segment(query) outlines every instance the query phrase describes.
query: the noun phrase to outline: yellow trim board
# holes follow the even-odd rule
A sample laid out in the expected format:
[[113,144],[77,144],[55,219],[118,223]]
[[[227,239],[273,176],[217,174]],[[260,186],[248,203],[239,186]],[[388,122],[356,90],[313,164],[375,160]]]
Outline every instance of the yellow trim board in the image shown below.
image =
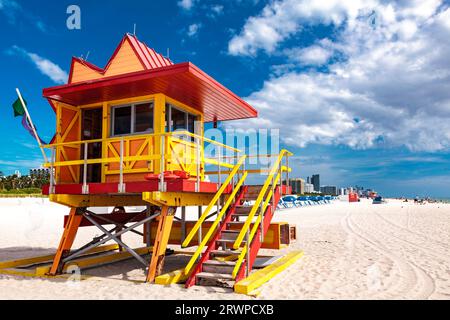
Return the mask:
[[189,276],[184,274],[184,268],[182,268],[169,273],[164,274],[159,276],[155,278],[155,284],[162,285],[166,285],[182,283],[186,281],[188,277]]
[[296,251],[290,253],[268,266],[251,274],[251,275],[246,278],[235,284],[234,288],[234,292],[248,295],[257,288],[259,287],[287,268],[304,255],[304,251]]
[[[34,272],[27,271],[16,269],[0,269],[0,274],[6,275],[17,276],[34,278],[51,279],[65,279],[67,280],[74,276],[71,274],[64,274],[55,276],[39,275],[38,275]],[[95,278],[95,277],[87,275],[80,275],[80,280],[86,280],[90,279]]]
[[[48,255],[44,256],[27,258],[19,259],[8,261],[0,262],[0,269],[14,268],[16,267],[30,265],[38,263],[41,263],[49,261],[50,262],[52,261],[55,255],[53,253],[52,255]],[[99,246],[101,247],[94,248],[88,251],[86,254],[98,253],[103,252],[115,250],[119,248],[120,247],[116,244],[112,244],[114,245]]]
[[[131,258],[132,256],[129,252],[123,251],[125,252],[118,252],[107,254],[108,255],[81,258],[70,262],[64,266],[63,272],[66,272],[68,268],[75,265],[79,267],[80,269],[84,269],[99,266],[110,263],[119,262]],[[41,276],[46,275],[50,270],[51,266],[44,266],[36,268],[36,275]],[[151,253],[153,247],[144,247],[134,251],[140,255]]]

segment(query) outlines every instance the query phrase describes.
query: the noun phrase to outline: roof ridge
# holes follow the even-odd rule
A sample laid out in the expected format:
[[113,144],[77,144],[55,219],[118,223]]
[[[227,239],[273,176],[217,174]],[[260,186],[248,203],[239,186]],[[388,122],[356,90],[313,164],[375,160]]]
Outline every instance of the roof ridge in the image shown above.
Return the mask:
[[136,35],[126,33],[114,51],[104,68],[102,68],[79,57],[73,57],[72,62],[69,79],[68,83],[72,83],[71,82],[74,66],[74,62],[80,63],[84,66],[101,75],[105,75],[115,57],[118,53],[122,47],[125,41],[128,41],[134,52],[136,56],[139,60],[142,66],[145,70],[149,70],[162,67],[169,66],[174,64],[171,60],[165,57],[151,48],[145,43],[139,40]]

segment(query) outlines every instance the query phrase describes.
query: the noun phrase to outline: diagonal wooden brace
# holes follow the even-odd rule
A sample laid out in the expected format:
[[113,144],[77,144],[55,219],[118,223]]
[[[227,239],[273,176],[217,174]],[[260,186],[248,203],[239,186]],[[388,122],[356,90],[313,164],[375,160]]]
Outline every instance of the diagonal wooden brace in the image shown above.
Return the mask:
[[171,208],[167,206],[162,206],[161,210],[161,214],[159,220],[157,232],[153,248],[153,252],[148,272],[147,278],[147,282],[153,283],[156,277],[156,276],[160,275],[164,264],[164,260],[168,242],[171,231],[172,226],[174,217],[174,213],[169,212]]
[[61,273],[63,267],[62,260],[66,254],[70,251],[76,236],[78,229],[83,218],[83,216],[79,213],[77,208],[71,208],[67,223],[65,226],[63,234],[58,248],[55,255],[51,269],[48,275],[54,276]]

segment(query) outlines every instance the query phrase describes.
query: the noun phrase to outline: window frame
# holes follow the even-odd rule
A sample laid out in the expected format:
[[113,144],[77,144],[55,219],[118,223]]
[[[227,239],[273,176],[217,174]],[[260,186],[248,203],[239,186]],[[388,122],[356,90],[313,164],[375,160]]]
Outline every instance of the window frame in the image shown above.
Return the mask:
[[[166,103],[166,113],[168,113],[166,116],[167,123],[165,127],[166,132],[169,133],[179,131],[185,131],[190,132],[189,130],[189,116],[191,116],[194,118],[194,126],[193,131],[195,131],[190,133],[192,133],[198,135],[197,128],[195,124],[196,122],[200,121],[199,119],[200,115],[199,114],[195,114],[185,110],[182,108],[175,105],[171,103]],[[184,129],[178,129],[175,131],[171,129],[173,129],[172,118],[172,109],[176,109],[176,110],[184,113],[185,115],[185,123],[186,125]]]
[[[147,101],[141,101],[127,104],[115,105],[111,105],[111,120],[110,137],[120,137],[137,135],[148,134],[153,134],[154,132],[155,115],[154,112],[155,108],[155,104],[153,100]],[[151,108],[153,113],[152,118],[153,118],[152,129],[149,131],[139,132],[135,132],[136,128],[136,106],[142,105],[145,104],[151,104]],[[122,134],[115,134],[115,115],[116,109],[126,108],[131,106],[131,114],[130,116],[131,120],[130,133]]]

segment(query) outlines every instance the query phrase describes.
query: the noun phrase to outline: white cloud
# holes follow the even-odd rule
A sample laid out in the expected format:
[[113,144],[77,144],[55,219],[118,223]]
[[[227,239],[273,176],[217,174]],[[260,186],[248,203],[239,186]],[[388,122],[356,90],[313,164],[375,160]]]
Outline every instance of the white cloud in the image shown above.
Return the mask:
[[16,1],[8,0],[0,0],[0,11],[1,11],[5,14],[7,18],[9,23],[15,23],[16,19],[16,12],[20,10],[20,6]]
[[196,1],[197,0],[181,0],[176,4],[183,9],[188,11],[192,9]]
[[201,24],[191,24],[188,28],[187,35],[190,37],[194,37],[198,32],[201,27]]
[[[262,89],[250,95],[246,100],[260,111],[260,119],[233,124],[237,126],[259,126],[263,124],[273,128],[289,128],[282,135],[286,143],[303,147],[310,143],[347,145],[353,148],[370,148],[376,146],[405,146],[411,150],[437,151],[450,149],[450,62],[448,58],[450,30],[447,19],[450,15],[450,10],[435,0],[386,2],[334,1],[297,1],[285,0],[268,5],[260,15],[248,19],[240,35],[230,40],[230,52],[243,55],[256,54],[262,49],[269,53],[286,54],[290,62],[272,69],[279,71],[266,80]],[[313,25],[335,23],[335,39],[325,45],[320,39],[310,47],[300,48],[300,43],[294,43],[291,48],[276,49],[281,43],[302,28],[299,23]],[[328,66],[327,71],[319,72],[314,70],[306,71],[296,68],[295,63],[306,64],[323,64],[331,57],[331,53],[336,53],[340,58]],[[262,24],[273,31],[273,37],[248,36],[248,28]],[[282,27],[272,21],[284,22],[289,28]],[[288,4],[294,7],[288,13]],[[271,38],[269,42],[260,41]]]
[[332,56],[334,51],[321,45],[313,45],[306,48],[298,48],[290,49],[286,50],[286,54],[287,54],[291,61],[299,63],[303,65],[316,65],[318,66],[326,64]]
[[221,5],[216,4],[218,5],[213,5],[211,8],[211,10],[217,14],[222,14],[224,7],[225,6]]
[[47,76],[56,83],[61,84],[66,83],[68,78],[68,74],[63,69],[53,62],[34,53],[29,52],[22,48],[17,46],[13,46],[11,50],[7,50],[9,54],[17,53],[26,58],[30,60],[39,70],[43,74]]
[[331,24],[340,25],[347,19],[351,21],[355,19],[364,10],[373,6],[374,0],[317,0],[313,1],[297,0],[284,0],[272,2],[264,8],[260,15],[248,18],[240,34],[233,37],[229,43],[228,50],[231,55],[246,55],[253,56],[261,49],[273,54],[279,43],[301,30],[303,24],[307,25],[319,22],[327,25]]
[[21,5],[17,1],[11,0],[0,0],[0,11],[6,15],[8,23],[15,25],[17,22],[17,20],[25,20],[33,25],[42,32],[46,32],[47,28],[44,22],[40,18],[36,16],[31,12],[23,9]]
[[205,9],[209,11],[206,15],[208,17],[212,19],[214,19],[223,14],[224,12],[224,6],[220,4],[214,4],[210,6],[204,6]]

